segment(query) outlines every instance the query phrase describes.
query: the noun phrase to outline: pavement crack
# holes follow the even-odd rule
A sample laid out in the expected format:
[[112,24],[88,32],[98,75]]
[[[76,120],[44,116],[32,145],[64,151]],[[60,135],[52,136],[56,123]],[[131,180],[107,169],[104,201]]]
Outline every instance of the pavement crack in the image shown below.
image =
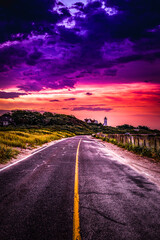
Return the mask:
[[121,225],[126,226],[126,223],[120,222],[111,218],[107,216],[103,213],[97,210],[92,208],[86,207],[81,206],[81,208],[90,210],[95,212],[104,218],[108,220]]
[[42,167],[43,166],[47,165],[47,163],[48,162],[44,161],[40,164],[37,164],[35,168],[34,167],[33,171],[34,173],[37,169]]

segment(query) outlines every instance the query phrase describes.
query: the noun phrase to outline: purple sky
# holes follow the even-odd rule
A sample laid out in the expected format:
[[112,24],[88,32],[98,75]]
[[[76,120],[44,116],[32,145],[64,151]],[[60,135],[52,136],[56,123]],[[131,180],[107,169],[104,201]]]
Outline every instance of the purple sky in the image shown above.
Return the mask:
[[[2,111],[6,106],[10,109],[15,107],[12,105],[7,104],[8,99],[20,99],[31,94],[49,90],[57,91],[64,89],[71,91],[75,89],[79,90],[78,86],[87,86],[88,90],[84,88],[84,97],[93,97],[92,93],[89,88],[94,85],[104,88],[104,86],[109,84],[114,86],[126,84],[142,84],[139,90],[142,94],[143,88],[143,83],[148,84],[147,92],[154,83],[158,91],[160,80],[160,0],[126,0],[84,1],[64,0],[66,1],[44,0],[3,0],[0,5],[0,99],[6,100],[0,102]],[[74,96],[70,95],[68,102],[75,101]],[[86,109],[81,105],[74,108],[77,113],[77,108]],[[59,93],[65,102],[66,96],[61,93]],[[103,110],[113,108],[110,106],[104,106]],[[50,102],[56,103],[56,97],[50,100]],[[101,106],[97,106],[93,111],[96,112]],[[159,104],[159,98],[155,105]]]

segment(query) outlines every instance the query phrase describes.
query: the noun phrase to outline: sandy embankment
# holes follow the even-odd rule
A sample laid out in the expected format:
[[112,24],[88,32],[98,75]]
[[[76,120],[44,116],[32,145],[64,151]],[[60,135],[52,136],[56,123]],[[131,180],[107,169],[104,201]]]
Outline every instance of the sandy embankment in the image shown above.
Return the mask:
[[103,141],[99,139],[97,140],[107,147],[107,151],[108,151],[114,155],[116,159],[117,160],[124,164],[128,165],[136,171],[138,172],[147,178],[152,182],[155,183],[160,189],[160,163],[155,161],[152,159],[147,157],[143,157],[136,154],[128,151],[113,144],[106,142]]

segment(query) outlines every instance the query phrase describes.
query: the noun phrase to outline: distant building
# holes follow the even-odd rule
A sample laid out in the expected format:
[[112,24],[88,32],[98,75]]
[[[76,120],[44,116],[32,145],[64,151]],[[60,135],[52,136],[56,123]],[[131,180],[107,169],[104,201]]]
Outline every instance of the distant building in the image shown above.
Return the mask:
[[96,120],[93,121],[95,122],[93,123],[98,124],[98,121]]
[[86,119],[88,118],[84,119],[84,122],[89,123],[91,123],[98,124],[98,121],[94,119],[93,120],[91,119]]
[[88,118],[87,123],[91,123],[91,119],[89,119]]
[[107,126],[107,118],[105,116],[103,126]]
[[139,129],[133,129],[134,131],[139,132],[141,130]]

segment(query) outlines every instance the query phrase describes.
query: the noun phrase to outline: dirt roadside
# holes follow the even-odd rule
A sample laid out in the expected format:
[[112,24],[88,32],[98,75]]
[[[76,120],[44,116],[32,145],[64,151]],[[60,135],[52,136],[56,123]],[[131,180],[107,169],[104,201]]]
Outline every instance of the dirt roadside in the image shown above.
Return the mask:
[[143,175],[147,178],[152,182],[156,184],[160,190],[160,163],[155,161],[152,159],[147,157],[143,157],[135,154],[117,146],[111,143],[105,142],[99,139],[96,139],[100,142],[105,146],[106,146],[107,150],[108,151],[114,155],[117,160],[129,166],[136,171]]
[[15,163],[20,161],[23,160],[23,159],[28,157],[36,152],[41,150],[42,149],[50,146],[54,144],[59,141],[65,140],[67,138],[63,138],[61,139],[52,141],[44,144],[40,146],[36,146],[35,148],[29,149],[18,149],[20,152],[17,156],[16,158],[12,158],[11,160],[6,163],[2,164],[0,164],[0,169],[1,169]]

